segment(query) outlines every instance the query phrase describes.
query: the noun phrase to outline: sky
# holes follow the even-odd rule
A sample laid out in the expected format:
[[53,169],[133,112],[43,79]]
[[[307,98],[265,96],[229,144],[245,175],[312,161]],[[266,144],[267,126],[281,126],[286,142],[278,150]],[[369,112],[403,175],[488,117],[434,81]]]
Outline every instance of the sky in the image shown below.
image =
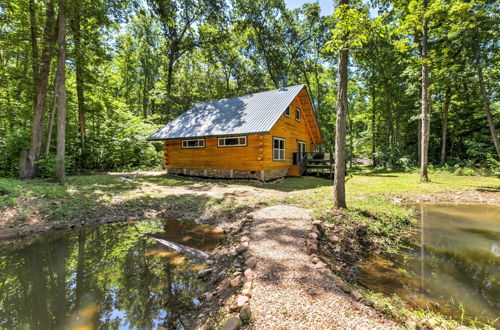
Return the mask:
[[[321,9],[321,15],[329,15],[333,13],[333,0],[320,0],[317,2],[319,2]],[[302,4],[316,2],[313,0],[285,0],[288,9],[294,9],[300,7]]]

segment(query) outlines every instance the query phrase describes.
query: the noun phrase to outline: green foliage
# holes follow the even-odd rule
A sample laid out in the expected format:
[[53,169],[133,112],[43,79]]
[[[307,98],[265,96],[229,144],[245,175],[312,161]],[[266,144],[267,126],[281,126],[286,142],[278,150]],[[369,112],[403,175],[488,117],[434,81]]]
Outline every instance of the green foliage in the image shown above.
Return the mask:
[[[348,93],[349,106],[347,146],[349,160],[362,156],[373,159],[376,165],[411,168],[417,165],[420,83],[419,34],[423,15],[429,20],[429,61],[431,73],[430,91],[432,102],[429,158],[431,163],[440,163],[442,125],[446,90],[452,90],[449,110],[446,161],[451,165],[471,160],[477,173],[496,174],[500,170],[488,163],[497,158],[479,95],[477,72],[473,58],[472,31],[477,36],[485,83],[494,123],[498,123],[500,111],[497,89],[498,69],[495,65],[498,57],[498,7],[487,1],[474,2],[431,0],[424,14],[421,0],[385,1],[374,3],[371,10],[364,2],[350,1],[350,7],[338,6],[332,15],[322,16],[318,3],[308,3],[290,11],[283,0],[151,1],[146,2],[90,0],[79,2],[81,50],[85,56],[81,64],[87,139],[85,149],[80,144],[78,101],[77,96],[75,35],[72,27],[68,30],[67,101],[67,131],[66,148],[70,172],[107,169],[158,168],[161,164],[161,145],[145,142],[145,138],[174,117],[190,108],[194,102],[237,96],[278,87],[285,76],[290,84],[307,84],[324,141],[321,151],[332,152],[335,129],[336,77],[337,51],[342,47],[349,48],[351,56]],[[17,176],[20,154],[27,150],[33,115],[33,94],[35,90],[31,36],[32,30],[41,40],[48,1],[35,1],[34,14],[36,25],[31,29],[29,0],[0,2],[0,82],[0,176]],[[53,95],[54,57],[49,79],[42,137],[42,155],[47,139],[47,127]],[[41,176],[52,176],[56,140],[54,130],[48,156],[38,162]],[[70,22],[74,22],[74,11],[70,9]],[[371,17],[372,10],[378,11],[378,17]],[[43,45],[38,43],[39,54]]]

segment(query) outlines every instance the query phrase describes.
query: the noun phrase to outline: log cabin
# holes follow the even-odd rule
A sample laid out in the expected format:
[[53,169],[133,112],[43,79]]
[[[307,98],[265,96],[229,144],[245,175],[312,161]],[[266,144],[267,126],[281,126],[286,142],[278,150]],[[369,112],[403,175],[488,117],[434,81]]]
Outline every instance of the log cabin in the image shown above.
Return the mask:
[[289,176],[301,176],[300,160],[304,154],[312,151],[315,146],[322,144],[322,137],[317,123],[314,108],[305,85],[296,85],[238,97],[195,104],[191,109],[183,113],[149,137],[149,141],[163,141],[164,159],[163,167],[170,174],[218,178],[248,178],[266,181]]

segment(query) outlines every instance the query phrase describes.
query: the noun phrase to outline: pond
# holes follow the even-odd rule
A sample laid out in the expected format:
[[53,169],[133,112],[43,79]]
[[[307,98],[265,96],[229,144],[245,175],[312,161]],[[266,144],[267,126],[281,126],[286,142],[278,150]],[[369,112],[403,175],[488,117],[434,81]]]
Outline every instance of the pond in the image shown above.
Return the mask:
[[196,298],[204,284],[197,279],[197,273],[204,265],[159,243],[151,237],[164,239],[208,252],[216,246],[223,235],[219,230],[201,225],[183,223],[172,220],[154,220],[96,226],[77,230],[52,233],[36,238],[29,242],[16,243],[0,246],[0,329],[91,329],[95,328],[130,329],[149,329],[161,326],[168,328],[183,328],[189,316],[199,302]]
[[476,320],[500,328],[500,206],[483,204],[420,204],[420,229],[415,236],[411,247],[401,250],[400,253],[386,258],[376,257],[370,259],[361,267],[358,280],[362,284],[374,291],[401,297],[408,306],[434,310],[458,319]]

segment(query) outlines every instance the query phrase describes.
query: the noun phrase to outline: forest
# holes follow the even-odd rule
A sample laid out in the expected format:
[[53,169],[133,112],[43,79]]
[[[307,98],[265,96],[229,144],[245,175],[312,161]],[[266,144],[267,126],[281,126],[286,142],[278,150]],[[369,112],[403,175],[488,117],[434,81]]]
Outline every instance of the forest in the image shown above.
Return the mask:
[[295,9],[288,9],[284,0],[112,0],[0,0],[0,176],[26,178],[55,176],[62,182],[65,174],[102,170],[158,169],[162,162],[161,144],[145,141],[150,134],[197,102],[237,96],[276,88],[285,80],[288,85],[305,84],[309,90],[325,143],[322,151],[334,153],[339,97],[345,97],[345,140],[346,162],[366,157],[374,166],[416,168],[428,157],[429,166],[465,175],[481,174],[500,175],[500,146],[496,129],[499,115],[499,5],[492,0],[423,0],[339,1],[332,15],[322,15],[318,2],[306,3]]

